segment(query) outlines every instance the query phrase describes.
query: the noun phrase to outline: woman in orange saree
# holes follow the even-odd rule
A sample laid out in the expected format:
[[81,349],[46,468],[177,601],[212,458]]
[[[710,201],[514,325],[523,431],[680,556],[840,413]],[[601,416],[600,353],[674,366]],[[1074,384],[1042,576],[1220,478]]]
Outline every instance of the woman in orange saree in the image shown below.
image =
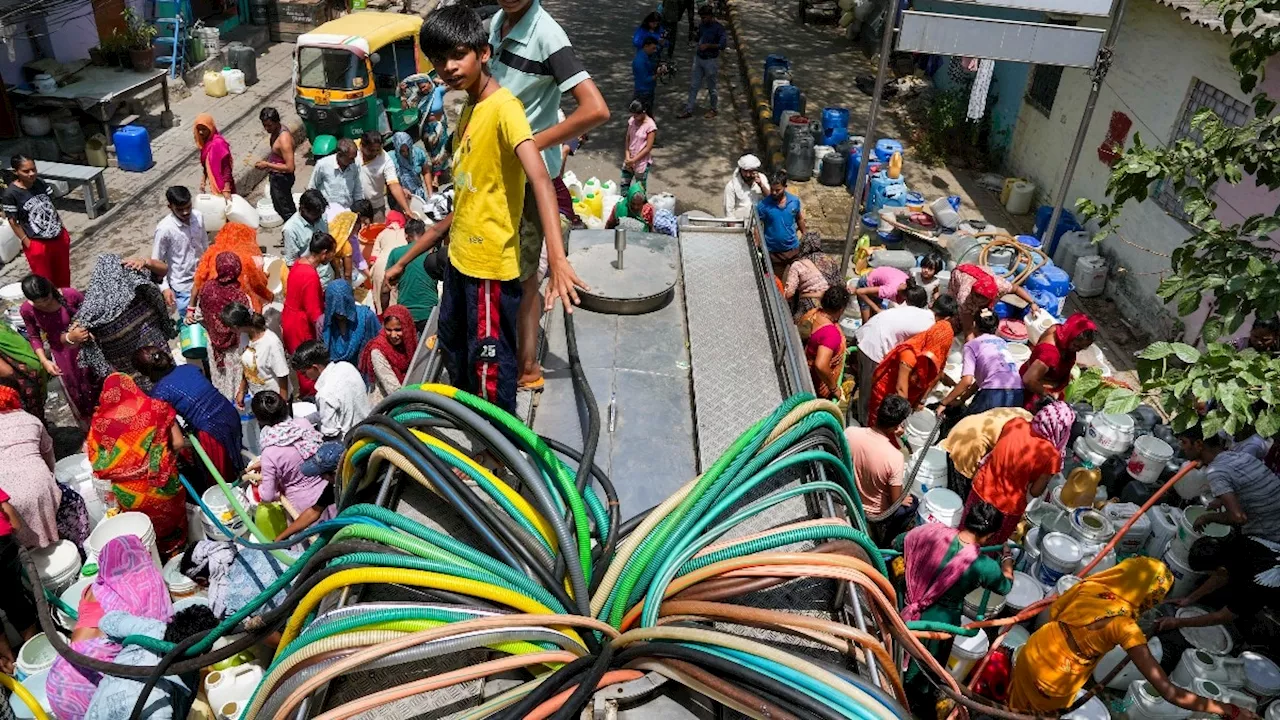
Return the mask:
[[926,330],[909,338],[892,349],[877,366],[872,376],[872,385],[868,408],[868,417],[874,418],[883,399],[889,395],[895,393],[905,397],[912,406],[918,408],[941,375],[954,338],[953,318],[939,320]]

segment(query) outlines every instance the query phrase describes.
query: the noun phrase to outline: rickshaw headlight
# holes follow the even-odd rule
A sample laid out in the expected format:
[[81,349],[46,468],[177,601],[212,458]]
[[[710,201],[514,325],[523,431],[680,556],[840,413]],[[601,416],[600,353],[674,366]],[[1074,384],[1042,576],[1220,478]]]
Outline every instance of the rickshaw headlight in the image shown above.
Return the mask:
[[296,110],[298,115],[302,118],[307,118],[310,114],[310,109],[305,103],[299,102],[296,105]]

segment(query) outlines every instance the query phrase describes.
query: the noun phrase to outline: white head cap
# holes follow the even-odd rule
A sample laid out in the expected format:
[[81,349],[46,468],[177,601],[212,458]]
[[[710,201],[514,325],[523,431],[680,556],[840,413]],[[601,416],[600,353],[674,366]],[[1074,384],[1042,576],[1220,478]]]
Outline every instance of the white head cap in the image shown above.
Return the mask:
[[752,154],[747,154],[740,157],[737,164],[740,170],[758,170],[761,166],[761,162],[758,157]]

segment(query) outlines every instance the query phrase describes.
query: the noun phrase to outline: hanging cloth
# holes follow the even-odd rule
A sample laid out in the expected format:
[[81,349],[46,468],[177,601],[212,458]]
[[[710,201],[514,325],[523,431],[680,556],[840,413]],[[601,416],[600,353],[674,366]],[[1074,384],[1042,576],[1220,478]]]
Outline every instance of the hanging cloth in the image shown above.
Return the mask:
[[976,121],[981,120],[985,112],[986,101],[994,70],[994,60],[984,58],[979,61],[977,73],[975,77],[969,101],[967,115],[968,119]]

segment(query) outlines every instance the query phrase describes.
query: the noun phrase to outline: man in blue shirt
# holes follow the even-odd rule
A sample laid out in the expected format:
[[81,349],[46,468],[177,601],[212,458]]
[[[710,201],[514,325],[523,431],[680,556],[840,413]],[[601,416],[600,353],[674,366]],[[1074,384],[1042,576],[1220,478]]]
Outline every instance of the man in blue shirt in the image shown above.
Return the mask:
[[691,85],[685,110],[676,117],[684,119],[692,116],[699,91],[704,83],[708,90],[711,107],[704,116],[711,119],[717,115],[718,101],[717,83],[719,58],[727,43],[727,34],[723,25],[716,20],[710,5],[704,5],[698,10],[701,21],[697,31],[698,37],[696,54],[693,63]]
[[634,81],[634,98],[641,101],[650,117],[654,117],[654,108],[656,89],[656,74],[659,63],[659,44],[656,38],[649,36],[644,39],[632,62],[632,66]]
[[770,195],[760,200],[756,207],[765,242],[776,276],[783,277],[787,268],[799,255],[799,239],[806,231],[806,222],[799,198],[786,190],[788,179],[786,170],[777,170],[771,177]]

